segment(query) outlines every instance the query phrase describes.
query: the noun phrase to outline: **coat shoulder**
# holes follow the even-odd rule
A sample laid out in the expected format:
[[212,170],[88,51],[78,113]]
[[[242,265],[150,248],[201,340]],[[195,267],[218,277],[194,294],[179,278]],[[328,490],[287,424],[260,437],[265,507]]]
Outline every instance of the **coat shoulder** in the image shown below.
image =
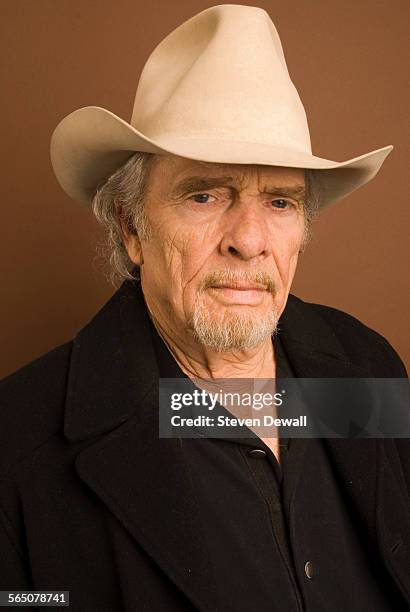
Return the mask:
[[67,379],[72,347],[72,340],[53,349],[0,381],[0,478],[13,465],[52,436],[62,430]]
[[291,302],[294,308],[300,310],[301,315],[307,316],[311,315],[318,316],[329,327],[329,332],[334,334],[351,361],[365,367],[376,377],[395,378],[408,377],[406,368],[400,356],[387,339],[378,332],[368,326],[352,315],[334,307],[316,303],[306,302],[294,295],[290,295]]

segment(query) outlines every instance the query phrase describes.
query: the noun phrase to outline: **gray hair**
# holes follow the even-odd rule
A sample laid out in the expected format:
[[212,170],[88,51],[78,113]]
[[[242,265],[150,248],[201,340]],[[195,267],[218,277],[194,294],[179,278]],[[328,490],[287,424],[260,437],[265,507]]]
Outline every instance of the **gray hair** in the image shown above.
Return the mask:
[[92,209],[96,218],[105,230],[105,241],[98,245],[98,253],[104,264],[108,264],[108,278],[114,286],[120,284],[123,280],[138,278],[138,268],[136,273],[134,264],[129,257],[125,247],[121,222],[130,234],[136,234],[141,240],[148,240],[151,236],[151,227],[147,218],[144,205],[147,194],[150,173],[155,156],[149,153],[137,152],[112,174],[102,186],[97,189],[92,202]]
[[[96,218],[105,230],[105,240],[97,246],[98,256],[104,264],[108,264],[108,277],[111,283],[115,286],[125,280],[139,278],[139,268],[130,259],[125,247],[121,222],[130,234],[138,235],[141,240],[149,240],[152,235],[152,230],[145,212],[145,201],[147,196],[150,173],[156,156],[152,154],[141,152],[136,152],[97,189],[92,202],[92,209]],[[305,202],[305,229],[300,252],[304,251],[311,236],[311,225],[319,210],[320,200],[315,178],[315,171],[305,170],[306,195]]]

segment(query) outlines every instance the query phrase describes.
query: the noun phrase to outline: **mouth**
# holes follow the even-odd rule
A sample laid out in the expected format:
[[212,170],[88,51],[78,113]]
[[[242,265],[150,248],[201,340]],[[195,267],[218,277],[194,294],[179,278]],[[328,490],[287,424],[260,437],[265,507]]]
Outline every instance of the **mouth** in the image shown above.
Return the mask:
[[215,285],[211,288],[218,289],[229,289],[237,291],[266,291],[266,287],[261,285],[255,284],[250,284],[237,283],[233,284],[225,284]]
[[219,301],[227,305],[237,304],[242,305],[261,305],[264,299],[264,295],[266,291],[266,288],[260,285],[237,283],[239,284],[221,284],[210,287],[211,291],[218,300]]

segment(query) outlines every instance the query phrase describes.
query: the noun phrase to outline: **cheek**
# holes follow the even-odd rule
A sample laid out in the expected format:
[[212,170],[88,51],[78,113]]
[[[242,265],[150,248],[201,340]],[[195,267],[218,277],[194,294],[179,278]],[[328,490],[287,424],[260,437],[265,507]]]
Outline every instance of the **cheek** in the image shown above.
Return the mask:
[[163,265],[161,273],[162,283],[169,287],[168,294],[168,299],[174,312],[182,313],[181,317],[186,318],[191,313],[197,294],[201,276],[214,249],[214,244],[204,231],[198,231],[198,227],[178,229],[168,233],[160,247],[163,254]]
[[289,277],[293,276],[297,264],[299,252],[302,242],[304,230],[304,224],[302,228],[298,227],[281,232],[281,238],[276,243],[274,247],[275,253],[275,258],[279,271],[281,277],[284,284],[288,284]]
[[147,249],[153,253],[157,262],[157,266],[160,265],[160,272],[162,277],[166,276],[168,281],[171,277],[175,282],[183,285],[190,280],[201,267],[203,263],[212,251],[212,244],[206,232],[198,226],[181,227],[181,222],[168,223],[164,223],[155,227],[155,238],[152,239],[151,244],[147,242]]

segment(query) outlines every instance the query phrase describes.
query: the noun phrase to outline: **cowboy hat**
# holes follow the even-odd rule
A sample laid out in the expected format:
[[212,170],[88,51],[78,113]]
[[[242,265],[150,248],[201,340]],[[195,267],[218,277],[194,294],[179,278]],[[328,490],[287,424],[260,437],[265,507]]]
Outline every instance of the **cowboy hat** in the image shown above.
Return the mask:
[[266,11],[256,7],[226,4],[206,9],[179,26],[157,45],[144,66],[137,89],[130,124],[102,107],[88,106],[74,111],[64,118],[54,130],[51,140],[51,163],[60,185],[73,199],[90,204],[97,189],[135,152],[176,155],[199,161],[235,164],[256,164],[311,169],[320,187],[320,208],[349,194],[372,179],[393,147],[387,146],[340,163],[313,155],[305,110],[289,75],[278,33]]

